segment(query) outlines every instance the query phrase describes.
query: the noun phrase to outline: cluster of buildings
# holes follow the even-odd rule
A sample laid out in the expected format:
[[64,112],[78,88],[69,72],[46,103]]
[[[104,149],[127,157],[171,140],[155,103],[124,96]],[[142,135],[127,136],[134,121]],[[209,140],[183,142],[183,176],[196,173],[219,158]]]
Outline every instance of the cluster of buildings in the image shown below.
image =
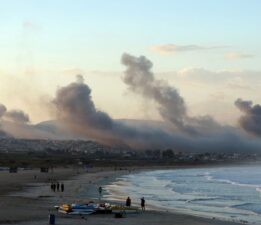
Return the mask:
[[189,152],[177,152],[171,149],[158,149],[136,150],[131,149],[127,147],[112,147],[100,144],[94,141],[74,140],[37,140],[6,138],[0,139],[0,153],[15,153],[19,154],[23,153],[32,154],[42,154],[52,156],[61,156],[70,158],[70,157],[81,160],[87,159],[96,160],[138,160],[151,162],[156,161],[162,162],[183,163],[205,163],[226,162],[249,161],[256,161],[261,159],[261,155],[253,154],[226,153],[222,152],[193,153]]
[[23,139],[7,138],[4,138],[0,139],[0,152],[13,153],[29,152],[33,151],[34,152],[52,151],[61,152],[93,152],[101,150],[104,150],[105,146],[104,146],[92,141],[72,140],[67,140],[35,139]]

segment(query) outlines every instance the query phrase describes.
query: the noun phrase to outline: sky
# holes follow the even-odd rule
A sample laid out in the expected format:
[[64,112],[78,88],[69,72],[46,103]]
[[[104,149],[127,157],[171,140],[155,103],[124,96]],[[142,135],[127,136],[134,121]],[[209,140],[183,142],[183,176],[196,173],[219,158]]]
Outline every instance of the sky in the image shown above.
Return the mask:
[[75,80],[75,75],[82,74],[86,82],[92,90],[92,96],[97,107],[107,112],[114,118],[148,119],[157,120],[161,119],[154,104],[134,93],[130,92],[122,80],[123,73],[126,68],[122,65],[120,59],[124,52],[137,56],[144,55],[153,62],[153,70],[157,79],[166,81],[177,89],[186,102],[189,114],[196,116],[209,114],[221,123],[228,124],[235,124],[241,112],[235,107],[234,103],[237,98],[251,100],[256,104],[261,103],[260,77],[261,73],[260,55],[261,47],[260,12],[261,4],[260,0],[200,0],[196,1],[192,0],[163,0],[159,1],[139,0],[126,1],[114,0],[107,1],[95,0],[47,0],[43,1],[23,0],[13,0],[5,1],[1,0],[0,15],[0,25],[1,29],[0,42],[0,102],[12,109],[20,108],[30,115],[30,121],[34,123],[54,118],[51,102],[58,88]]

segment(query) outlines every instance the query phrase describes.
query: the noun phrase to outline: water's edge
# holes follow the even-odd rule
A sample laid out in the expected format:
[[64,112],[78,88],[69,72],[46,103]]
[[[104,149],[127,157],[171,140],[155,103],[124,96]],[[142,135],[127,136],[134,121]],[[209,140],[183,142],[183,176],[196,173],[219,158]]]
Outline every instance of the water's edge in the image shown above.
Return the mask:
[[[194,169],[190,168],[184,169],[144,171],[133,174],[125,175],[115,179],[115,181],[105,186],[106,192],[104,196],[106,200],[124,202],[127,196],[131,196],[134,205],[140,205],[140,198],[144,196],[147,201],[147,208],[155,210],[186,214],[208,218],[214,218],[227,221],[242,222],[246,222],[254,224],[261,222],[260,218],[261,207],[260,194],[254,195],[260,191],[261,184],[244,184],[226,179],[213,177],[213,173],[215,175],[232,174],[236,179],[237,171],[241,176],[243,170],[245,175],[252,174],[252,177],[261,175],[261,167],[257,166],[243,167],[236,167],[209,168],[202,168]],[[251,195],[255,201],[249,203],[243,201]],[[175,182],[168,177],[162,178],[163,175],[167,176],[171,174],[175,174]],[[191,190],[199,190],[199,193],[190,193]],[[184,189],[189,188],[182,193],[179,189]],[[253,175],[252,170],[258,171]],[[217,191],[212,188],[218,186]],[[186,186],[191,186],[195,189],[191,189]],[[207,194],[204,196],[204,190]],[[250,206],[254,208],[250,210]]]

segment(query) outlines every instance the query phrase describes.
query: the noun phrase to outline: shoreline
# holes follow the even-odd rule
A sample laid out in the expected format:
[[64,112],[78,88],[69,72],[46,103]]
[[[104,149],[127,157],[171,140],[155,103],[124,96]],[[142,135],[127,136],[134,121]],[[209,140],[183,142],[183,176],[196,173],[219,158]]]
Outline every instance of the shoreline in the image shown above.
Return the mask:
[[[113,182],[119,177],[126,174],[129,174],[129,170],[118,170],[116,171],[112,168],[94,168],[87,172],[80,171],[80,174],[68,170],[65,177],[64,172],[55,172],[57,179],[63,181],[65,185],[65,193],[58,192],[56,193],[50,192],[49,184],[46,183],[34,182],[35,185],[28,187],[32,182],[22,183],[23,188],[13,193],[13,188],[9,187],[11,192],[2,193],[0,184],[0,196],[1,205],[3,206],[7,203],[7,209],[0,211],[0,224],[20,224],[37,225],[43,224],[43,221],[47,222],[49,210],[54,213],[53,206],[64,203],[81,202],[83,203],[92,200],[99,201],[98,191],[97,190],[99,186],[103,186]],[[127,218],[119,219],[114,218],[113,215],[92,215],[88,216],[88,224],[97,224],[106,225],[123,222],[128,225],[141,223],[151,225],[157,224],[166,225],[183,224],[222,225],[234,225],[243,224],[234,222],[208,218],[188,214],[168,212],[159,210],[148,210],[144,213],[133,215],[128,215]],[[84,224],[87,222],[80,218],[64,218],[60,215],[56,215],[57,219],[57,224],[74,224],[75,220],[77,220],[78,225]],[[135,173],[143,171],[163,169],[168,169],[166,168],[154,168],[136,168],[130,173]],[[0,178],[1,184],[3,177],[0,172]],[[32,208],[33,206],[33,212],[29,213]],[[24,179],[26,182],[31,179]],[[22,178],[24,174],[20,174]]]
[[[209,214],[209,215],[200,212],[192,211],[188,212],[188,210],[183,210],[175,208],[170,208],[162,206],[163,207],[152,205],[154,204],[146,203],[146,211],[150,211],[159,212],[165,214],[165,213],[172,214],[177,216],[178,215],[188,216],[207,219],[212,221],[213,220],[220,221],[224,223],[229,222],[227,223],[238,224],[253,224],[249,222],[242,220],[236,220],[225,217],[217,217],[219,216]],[[136,169],[135,173],[150,172],[159,170],[188,169],[193,169],[196,167],[167,167],[169,168],[163,167],[157,167],[155,168],[149,168],[137,170]],[[116,197],[112,199],[108,198],[106,200],[112,203],[125,204],[125,199],[121,199]],[[117,196],[117,194],[121,196],[122,192],[111,190],[112,191],[112,196]],[[213,166],[209,167],[205,166],[196,168],[216,168],[221,167],[220,165],[218,166]],[[140,207],[140,203],[134,202],[133,206],[138,207]],[[120,177],[115,177],[118,178]]]

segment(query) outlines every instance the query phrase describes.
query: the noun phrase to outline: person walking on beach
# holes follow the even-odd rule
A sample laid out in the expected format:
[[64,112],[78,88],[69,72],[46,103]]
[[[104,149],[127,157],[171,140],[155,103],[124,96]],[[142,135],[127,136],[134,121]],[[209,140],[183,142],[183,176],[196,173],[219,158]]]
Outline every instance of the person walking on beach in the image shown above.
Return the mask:
[[98,189],[99,195],[99,201],[101,199],[102,193],[102,188],[101,185]]
[[145,211],[145,200],[143,196],[141,199],[141,207],[142,211]]
[[131,200],[129,196],[126,200],[126,206],[129,207],[131,206]]
[[57,185],[57,191],[59,191],[60,185],[58,181],[56,187]]
[[61,183],[61,192],[64,192],[64,185],[65,184]]

